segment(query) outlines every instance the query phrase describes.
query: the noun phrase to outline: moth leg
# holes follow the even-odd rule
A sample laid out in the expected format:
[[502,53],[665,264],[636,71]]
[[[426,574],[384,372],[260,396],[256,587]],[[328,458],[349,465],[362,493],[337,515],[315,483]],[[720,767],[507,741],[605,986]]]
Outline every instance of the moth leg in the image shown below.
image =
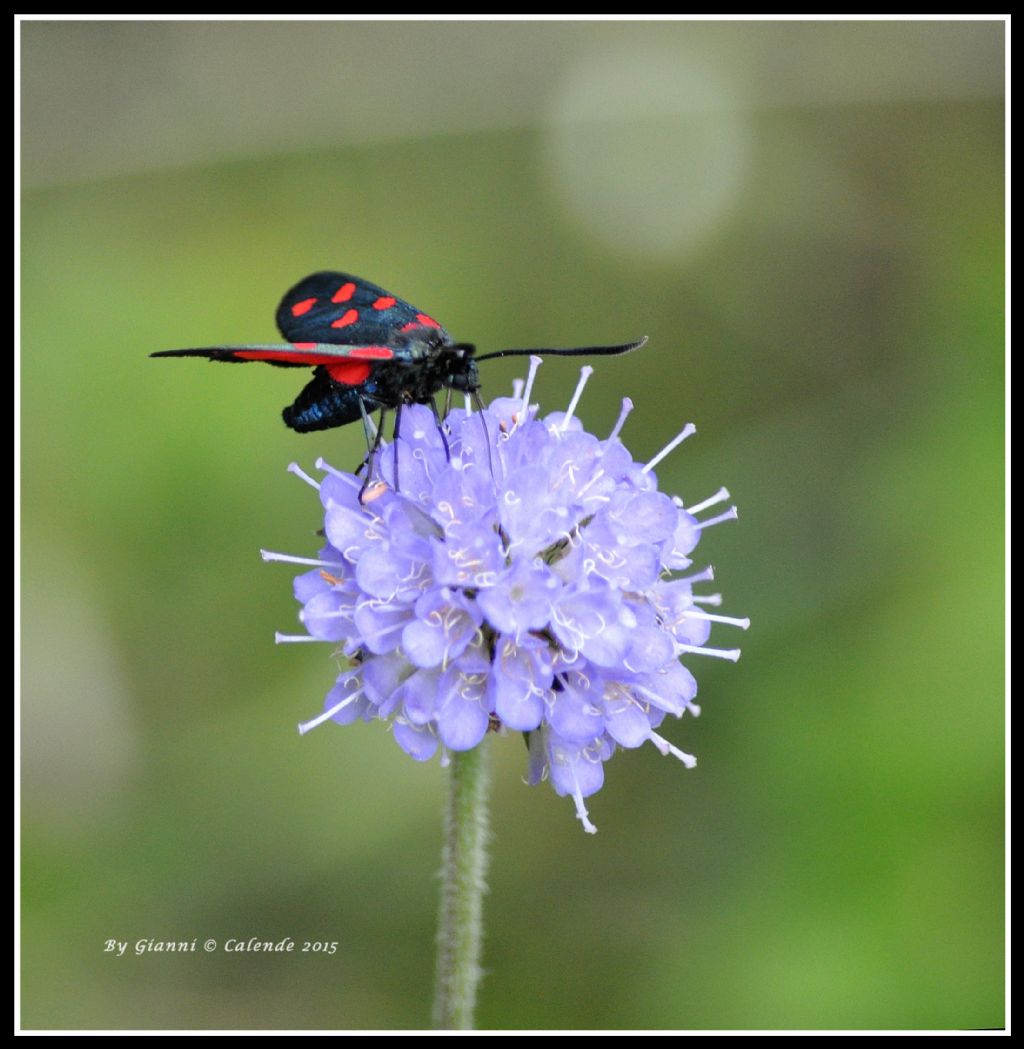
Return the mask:
[[382,408],[373,443],[369,450],[366,461],[366,475],[358,496],[360,504],[366,501],[364,497],[372,481],[374,463],[383,438],[384,428],[385,409]]
[[370,464],[375,443],[379,433],[379,428],[373,423],[372,419],[367,411],[365,402],[362,397],[358,397],[358,405],[366,442],[367,452],[363,459],[353,472],[356,475]]
[[367,411],[364,400],[360,397],[359,402],[360,413],[367,445],[367,450],[369,451],[376,436],[378,431]]
[[400,401],[396,407],[395,416],[395,420],[393,432],[393,456],[394,488],[395,492],[400,492],[399,479],[399,448],[398,441],[400,434],[400,428],[402,409],[402,404]]
[[477,413],[481,420],[481,424],[483,431],[489,469],[492,480],[496,481],[490,441],[485,416],[485,405],[477,391],[473,390],[470,395]]
[[[451,459],[450,453],[450,449],[445,430],[441,417],[439,414],[435,398],[431,397],[429,404],[439,433],[443,443],[446,455],[446,459],[449,463]],[[449,391],[449,401],[450,399],[450,389]]]

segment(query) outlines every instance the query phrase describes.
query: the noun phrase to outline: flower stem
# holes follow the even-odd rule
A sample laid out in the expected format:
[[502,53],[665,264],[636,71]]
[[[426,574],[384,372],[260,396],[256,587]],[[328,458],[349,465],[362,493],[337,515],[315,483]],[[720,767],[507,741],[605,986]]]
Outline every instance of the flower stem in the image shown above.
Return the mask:
[[433,1020],[435,1029],[472,1029],[476,994],[482,971],[479,964],[482,938],[482,899],[485,888],[488,831],[487,808],[488,769],[487,738],[476,747],[466,752],[454,752],[451,757],[445,815],[436,983]]

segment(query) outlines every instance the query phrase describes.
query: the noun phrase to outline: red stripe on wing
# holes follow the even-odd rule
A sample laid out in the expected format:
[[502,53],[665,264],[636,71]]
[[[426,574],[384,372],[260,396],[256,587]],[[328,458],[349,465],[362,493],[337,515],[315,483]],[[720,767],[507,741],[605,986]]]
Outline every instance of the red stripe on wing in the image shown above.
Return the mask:
[[369,366],[362,363],[364,361],[393,359],[394,353],[389,347],[377,346],[353,347],[343,355],[338,353],[330,354],[313,352],[318,347],[315,343],[294,344],[293,349],[242,349],[234,351],[232,355],[236,360],[307,364],[311,366],[324,365],[334,365],[342,368],[354,364],[369,371]]
[[349,355],[350,358],[366,360],[381,360],[392,359],[394,356],[394,352],[390,347],[376,346],[366,346],[364,347],[354,347]]

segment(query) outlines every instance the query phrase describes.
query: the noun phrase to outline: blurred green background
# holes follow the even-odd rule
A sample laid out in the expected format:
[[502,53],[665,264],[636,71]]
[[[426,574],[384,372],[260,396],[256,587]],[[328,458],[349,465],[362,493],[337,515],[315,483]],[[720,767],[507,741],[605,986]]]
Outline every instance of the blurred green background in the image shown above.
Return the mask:
[[[728,484],[741,520],[708,533],[698,552],[715,564],[727,614],[752,616],[747,636],[718,627],[713,642],[744,645],[738,666],[694,658],[704,716],[668,726],[669,736],[701,761],[692,773],[649,748],[615,756],[590,811],[601,833],[584,836],[567,799],[522,784],[526,756],[518,736],[495,740],[494,843],[480,1027],[561,1028],[977,1028],[1003,1024],[1003,27],[1001,23],[28,23],[22,23],[22,1024],[29,1028],[407,1028],[429,1023],[442,770],[409,761],[378,724],[296,735],[334,678],[324,646],[274,647],[272,632],[296,627],[288,566],[261,564],[259,547],[311,553],[318,523],[315,495],[283,469],[290,460],[355,465],[363,442],[358,427],[302,437],[278,419],[299,388],[295,372],[147,360],[152,349],[274,339],[273,312],[283,290],[312,269],[343,268],[387,286],[485,349],[652,338],[640,355],[599,362],[580,411],[590,429],[606,432],[625,393],[637,403],[624,436],[642,461],[691,419],[700,431],[659,470],[664,487],[694,501]],[[106,955],[105,940],[337,939],[337,955]],[[576,378],[573,362],[549,360],[537,380],[543,407],[564,407]],[[506,391],[520,362],[487,364],[486,393]]]

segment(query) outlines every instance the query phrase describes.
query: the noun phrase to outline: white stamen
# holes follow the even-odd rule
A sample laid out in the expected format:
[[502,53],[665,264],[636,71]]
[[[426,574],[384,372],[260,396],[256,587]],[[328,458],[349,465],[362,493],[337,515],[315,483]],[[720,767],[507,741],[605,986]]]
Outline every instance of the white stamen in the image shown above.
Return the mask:
[[393,632],[402,630],[406,624],[404,622],[396,625],[390,626],[378,631],[363,636],[363,641],[378,641]]
[[688,423],[678,435],[671,441],[642,468],[642,473],[646,474],[651,471],[654,467],[675,449],[681,443],[696,432],[696,428],[694,424]]
[[627,418],[633,408],[633,403],[629,397],[623,398],[620,414],[616,423],[611,433],[608,438],[609,442],[617,438],[624,425]]
[[289,555],[261,549],[260,554],[262,559],[266,562],[283,562],[307,565],[315,567],[334,568],[342,569],[347,567],[343,564],[316,559]]
[[701,502],[692,506],[686,507],[687,512],[692,515],[696,515],[705,509],[722,502],[730,498],[730,493],[725,487],[721,487],[717,493]]
[[464,397],[465,411],[467,415],[473,414],[472,410],[472,406],[470,397],[467,393]]
[[707,528],[722,522],[738,518],[738,512],[737,507],[733,506],[727,511],[717,516],[703,522],[699,522],[695,527],[699,530]]
[[316,468],[332,475],[348,483],[353,487],[360,488],[360,482],[351,475],[343,472],[326,463],[324,459],[321,457],[316,460],[314,464]]
[[681,653],[686,653],[706,655],[731,661],[735,663],[740,658],[741,650],[737,649],[728,650],[682,644],[677,646],[677,651]]
[[693,603],[717,607],[722,605],[722,595],[719,593],[708,595],[692,595],[691,599]]
[[575,498],[577,501],[582,499],[583,496],[590,487],[605,476],[605,471],[602,469],[596,471],[593,477],[576,493]]
[[[653,705],[659,709],[663,709],[666,703],[666,699],[652,690],[640,685],[633,685],[632,687],[635,692],[645,698]],[[670,710],[677,717],[681,717],[688,707],[684,704],[683,706]]]
[[525,384],[524,380],[521,378],[517,378],[513,380],[513,393],[512,395],[514,399],[521,399]]
[[304,481],[316,490],[320,490],[320,484],[306,473],[297,463],[293,462],[287,465],[287,471],[295,475]]
[[[314,621],[317,619],[344,619],[351,620],[353,617],[353,608],[347,607],[331,612],[325,612],[317,614],[313,617]],[[299,611],[298,619],[305,624],[307,620],[306,610]]]
[[588,381],[594,370],[592,366],[586,365],[581,368],[580,377],[573,396],[567,409],[564,417],[559,427],[562,432],[566,431],[581,397],[584,389]]
[[715,614],[711,614],[696,610],[689,610],[683,613],[684,618],[698,619],[711,622],[720,623],[736,626],[744,630],[748,630],[750,623],[749,618],[736,618]]
[[300,735],[304,735],[309,731],[330,719],[336,714],[356,700],[362,694],[362,690],[358,690],[339,703],[330,708],[317,717],[308,721],[298,724],[298,731]]
[[318,638],[307,635],[287,635],[279,632],[275,632],[275,644],[290,643],[323,642],[323,639]]
[[692,755],[682,751],[663,737],[652,731],[649,738],[664,757],[670,754],[676,757],[689,769],[695,768],[697,761],[696,757]]
[[713,581],[714,577],[714,568],[710,564],[708,567],[693,575],[679,578],[678,582],[686,582],[693,583],[707,581]]
[[531,355],[529,369],[524,388],[520,409],[517,415],[516,420],[510,432],[513,432],[525,418],[528,412],[530,398],[537,371],[542,363],[542,358],[535,355]]
[[574,772],[573,776],[574,788],[573,796],[576,809],[576,815],[583,825],[585,831],[589,834],[593,834],[597,833],[597,827],[590,822],[588,816],[588,811],[585,806],[583,796]]

